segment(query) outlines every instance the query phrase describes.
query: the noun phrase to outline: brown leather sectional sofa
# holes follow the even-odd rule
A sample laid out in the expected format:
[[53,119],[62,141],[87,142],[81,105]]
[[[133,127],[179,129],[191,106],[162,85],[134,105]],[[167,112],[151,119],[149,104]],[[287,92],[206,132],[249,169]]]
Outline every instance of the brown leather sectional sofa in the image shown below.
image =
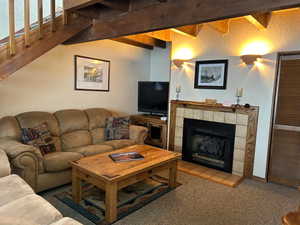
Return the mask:
[[[22,113],[14,117],[10,116],[0,119],[0,149],[3,149],[9,157],[13,172],[19,175],[37,192],[38,192],[71,182],[71,172],[70,161],[77,160],[83,157],[111,151],[124,147],[136,144],[143,144],[147,134],[147,128],[130,125],[130,139],[121,140],[105,141],[104,136],[105,119],[111,116],[115,116],[115,114],[105,109],[97,108],[83,110],[63,110],[55,112],[54,114],[46,112],[30,112]],[[21,128],[29,128],[37,126],[45,122],[47,123],[50,131],[55,140],[57,152],[52,153],[42,156],[39,150],[32,146],[21,144]]]

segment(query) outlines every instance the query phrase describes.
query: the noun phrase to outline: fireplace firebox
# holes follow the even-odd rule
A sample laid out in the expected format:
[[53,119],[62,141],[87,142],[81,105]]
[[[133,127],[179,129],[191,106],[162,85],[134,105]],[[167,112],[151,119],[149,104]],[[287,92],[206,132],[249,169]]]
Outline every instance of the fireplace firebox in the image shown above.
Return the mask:
[[183,145],[182,152],[183,154],[182,159],[186,161],[197,163],[208,167],[220,170],[231,173],[232,172],[233,156],[234,147],[235,131],[235,125],[215,122],[206,121],[190,119],[184,118],[183,137]]

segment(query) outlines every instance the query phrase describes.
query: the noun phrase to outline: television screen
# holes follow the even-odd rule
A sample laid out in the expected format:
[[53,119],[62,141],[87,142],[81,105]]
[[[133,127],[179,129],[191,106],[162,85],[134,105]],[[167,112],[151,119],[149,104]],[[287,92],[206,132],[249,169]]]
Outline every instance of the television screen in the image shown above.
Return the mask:
[[138,111],[141,112],[147,112],[161,114],[167,114],[168,112],[168,106],[169,86],[169,82],[139,82],[138,87]]

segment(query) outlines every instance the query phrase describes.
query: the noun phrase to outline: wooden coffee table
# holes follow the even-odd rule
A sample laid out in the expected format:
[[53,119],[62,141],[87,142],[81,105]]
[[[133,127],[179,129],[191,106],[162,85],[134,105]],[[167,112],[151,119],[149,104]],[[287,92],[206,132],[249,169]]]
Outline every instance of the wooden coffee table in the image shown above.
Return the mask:
[[137,152],[143,155],[144,159],[142,160],[126,162],[119,162],[117,163],[111,160],[109,156],[112,152],[86,157],[72,163],[72,190],[73,200],[78,203],[80,202],[82,193],[81,186],[81,181],[85,181],[92,184],[106,192],[105,201],[106,208],[105,217],[106,220],[111,223],[117,219],[117,198],[118,190],[143,180],[156,174],[164,170],[169,170],[169,186],[173,188],[176,184],[177,170],[177,162],[181,155],[181,154],[146,145],[136,145],[128,147],[113,152],[114,153],[133,152],[131,151]]

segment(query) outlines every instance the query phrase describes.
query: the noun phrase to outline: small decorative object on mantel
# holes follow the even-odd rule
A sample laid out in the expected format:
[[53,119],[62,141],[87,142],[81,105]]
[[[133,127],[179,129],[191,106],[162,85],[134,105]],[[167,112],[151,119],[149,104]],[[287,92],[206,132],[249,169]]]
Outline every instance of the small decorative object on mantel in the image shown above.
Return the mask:
[[110,61],[104,60],[88,57],[75,55],[75,90],[98,91],[109,91],[110,73]]
[[215,99],[205,99],[205,103],[212,105],[213,105],[217,104],[217,100]]
[[251,106],[251,105],[247,103],[243,106],[246,108],[250,108]]
[[235,105],[240,106],[240,99],[243,95],[243,88],[237,88],[236,90],[237,104]]
[[194,88],[203,89],[226,89],[227,79],[228,64],[228,60],[211,60],[209,61],[197,61],[196,63],[195,76],[194,84]]
[[181,92],[181,85],[177,85],[176,88],[176,100],[178,101],[179,100],[179,96]]

